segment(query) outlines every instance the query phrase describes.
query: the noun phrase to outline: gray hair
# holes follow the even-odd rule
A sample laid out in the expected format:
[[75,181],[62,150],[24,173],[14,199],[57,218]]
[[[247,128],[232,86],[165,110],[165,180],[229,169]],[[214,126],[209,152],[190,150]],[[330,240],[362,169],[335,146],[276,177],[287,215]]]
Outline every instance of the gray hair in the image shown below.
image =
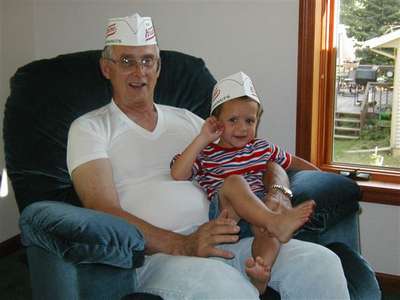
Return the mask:
[[[101,56],[104,59],[113,59],[113,56],[112,45],[107,45],[107,47],[106,45],[102,51]],[[160,49],[157,44],[156,46],[157,56],[158,57],[157,64],[157,72],[160,70],[161,64]]]
[[108,45],[107,47],[106,45],[102,51],[101,56],[103,59],[112,59],[112,46]]
[[[105,59],[112,59],[112,47],[111,45],[107,45],[107,47],[106,45],[102,51],[101,56],[101,57]],[[158,46],[159,45],[156,45],[157,53],[157,57],[160,58],[160,50]]]

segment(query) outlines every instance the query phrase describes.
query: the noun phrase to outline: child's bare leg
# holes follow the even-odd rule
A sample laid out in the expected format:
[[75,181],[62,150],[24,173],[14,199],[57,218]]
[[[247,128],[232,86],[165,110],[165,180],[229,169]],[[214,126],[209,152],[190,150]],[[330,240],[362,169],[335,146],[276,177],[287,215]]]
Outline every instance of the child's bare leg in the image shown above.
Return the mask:
[[236,221],[237,222],[239,222],[240,218],[234,209],[229,201],[221,201],[221,199],[219,199],[219,211],[221,212],[224,210],[226,210],[228,214],[228,216],[227,217]]
[[261,296],[265,291],[268,283],[270,279],[271,270],[272,266],[275,261],[280,249],[280,242],[276,238],[270,237],[268,232],[264,230],[262,232],[259,227],[252,226],[252,230],[254,235],[254,240],[252,246],[252,256],[246,260],[246,272],[254,286],[258,289]]
[[233,175],[225,179],[224,183],[219,192],[219,199],[222,206],[232,206],[237,215],[253,225],[260,227],[267,228],[270,233],[278,238],[280,242],[287,242],[292,236],[297,229],[307,222],[313,211],[315,203],[312,201],[308,201],[299,205],[294,208],[288,208],[284,206],[280,206],[280,212],[276,213],[267,208],[264,204],[251,190],[245,179],[241,176],[237,175]]

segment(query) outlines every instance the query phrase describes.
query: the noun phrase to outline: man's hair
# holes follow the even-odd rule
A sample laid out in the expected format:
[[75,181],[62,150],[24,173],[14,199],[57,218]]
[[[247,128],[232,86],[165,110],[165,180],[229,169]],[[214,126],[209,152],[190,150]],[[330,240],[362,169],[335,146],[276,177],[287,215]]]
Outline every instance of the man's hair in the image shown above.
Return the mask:
[[107,46],[106,45],[102,51],[101,56],[103,59],[113,59],[112,54],[112,46],[108,46],[110,45]]
[[[101,54],[101,58],[106,59],[113,59],[113,56],[112,45],[108,45],[104,47]],[[157,58],[158,56],[157,63],[157,72],[160,70],[161,64],[160,50],[158,46],[159,45],[156,45],[157,53]]]

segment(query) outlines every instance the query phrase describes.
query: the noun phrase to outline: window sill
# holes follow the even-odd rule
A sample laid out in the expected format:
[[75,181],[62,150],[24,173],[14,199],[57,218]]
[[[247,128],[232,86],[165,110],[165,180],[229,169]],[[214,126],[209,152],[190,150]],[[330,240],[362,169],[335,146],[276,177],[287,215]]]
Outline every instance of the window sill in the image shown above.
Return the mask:
[[[365,202],[383,204],[396,206],[400,206],[400,181],[397,180],[399,178],[398,175],[391,178],[396,180],[397,182],[387,182],[380,180],[381,178],[385,179],[385,176],[374,176],[374,171],[371,170],[373,180],[363,181],[356,181],[360,187],[362,192],[362,197],[361,201]],[[320,168],[325,171],[339,173],[340,170],[350,170],[355,168],[349,168],[345,166],[324,165]],[[373,178],[378,177],[380,178]]]
[[363,194],[362,201],[367,202],[377,203],[391,205],[400,206],[400,184],[393,183],[389,183],[378,181],[357,181],[357,182],[361,189]]

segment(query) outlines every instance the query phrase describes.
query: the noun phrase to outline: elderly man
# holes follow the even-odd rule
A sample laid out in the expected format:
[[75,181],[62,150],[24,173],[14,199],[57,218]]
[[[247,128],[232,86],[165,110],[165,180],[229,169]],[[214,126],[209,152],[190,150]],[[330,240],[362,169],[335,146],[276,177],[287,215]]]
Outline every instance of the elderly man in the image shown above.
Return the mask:
[[[159,51],[151,19],[135,14],[129,17],[109,19],[106,35],[106,45],[100,63],[102,72],[111,82],[113,89],[113,98],[110,103],[75,120],[70,129],[67,155],[68,167],[76,190],[84,206],[118,216],[138,227],[145,237],[147,255],[143,266],[137,270],[137,292],[148,292],[159,295],[165,299],[259,299],[258,291],[248,280],[243,269],[244,260],[251,256],[252,237],[238,240],[238,226],[222,212],[220,218],[208,222],[208,205],[204,194],[189,181],[174,182],[169,176],[169,163],[174,154],[181,152],[199,132],[203,121],[187,110],[154,104],[154,91],[161,66]],[[334,253],[318,245],[294,240],[283,245],[271,273],[270,286],[279,291],[284,299],[349,299],[346,282],[339,259]],[[268,174],[270,183],[288,186],[287,175],[276,165],[270,164]],[[285,194],[272,193],[268,196],[284,201]]]

